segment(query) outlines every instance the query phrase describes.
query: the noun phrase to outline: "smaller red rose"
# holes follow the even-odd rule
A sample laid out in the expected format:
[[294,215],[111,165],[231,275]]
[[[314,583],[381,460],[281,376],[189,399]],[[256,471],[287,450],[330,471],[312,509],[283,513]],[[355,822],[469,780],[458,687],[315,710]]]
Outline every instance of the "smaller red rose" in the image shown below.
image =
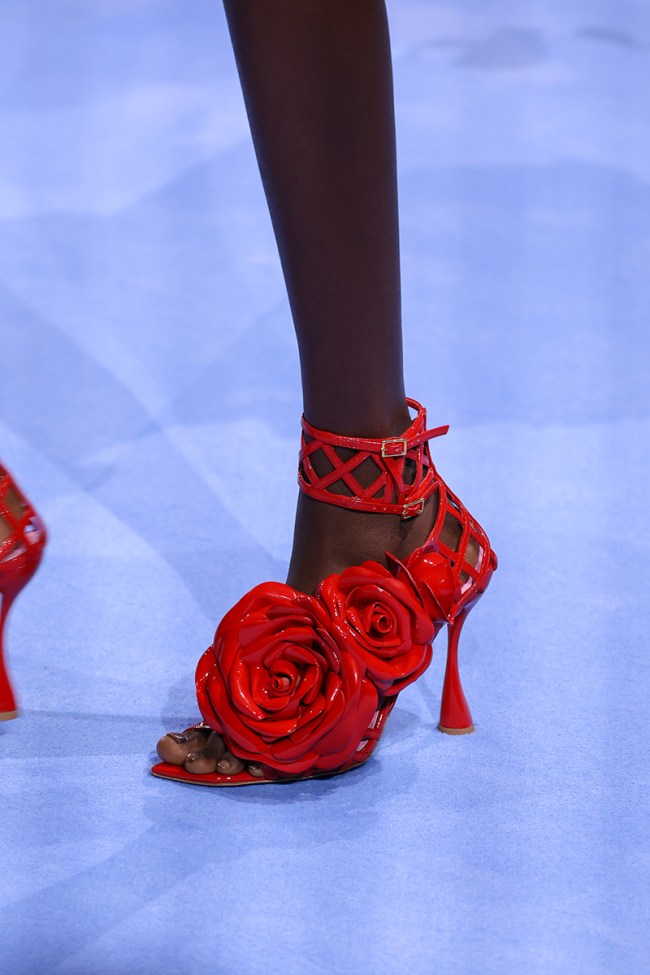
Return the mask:
[[432,652],[430,644],[434,636],[434,626],[406,572],[403,579],[398,579],[394,573],[378,563],[369,561],[359,566],[350,567],[339,575],[335,574],[324,579],[319,586],[316,595],[323,603],[342,634],[351,635],[357,645],[357,651],[366,668],[367,673],[383,695],[394,695],[418,677],[430,663]]

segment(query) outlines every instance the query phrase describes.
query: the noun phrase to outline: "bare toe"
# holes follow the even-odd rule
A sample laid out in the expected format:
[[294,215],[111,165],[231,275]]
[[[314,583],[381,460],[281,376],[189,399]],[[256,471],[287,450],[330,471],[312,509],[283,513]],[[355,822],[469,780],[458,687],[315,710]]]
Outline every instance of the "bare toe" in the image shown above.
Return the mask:
[[233,775],[239,773],[245,768],[245,764],[229,752],[227,750],[218,763],[217,768],[218,771],[223,773]]
[[206,743],[200,748],[193,751],[187,755],[184,764],[186,770],[198,774],[205,774],[214,772],[217,768],[218,764],[226,752],[226,747],[222,737],[214,732],[210,734]]
[[189,754],[201,748],[205,745],[209,735],[209,729],[192,729],[187,732],[179,733],[171,732],[162,737],[157,744],[157,752],[162,761],[172,764],[182,765]]
[[187,771],[197,774],[207,774],[217,771],[227,774],[234,775],[246,768],[254,778],[264,778],[266,774],[261,766],[253,764],[247,766],[240,760],[228,752],[222,736],[205,728],[198,728],[182,733],[170,732],[160,739],[157,746],[157,752],[162,761],[177,765],[184,765]]

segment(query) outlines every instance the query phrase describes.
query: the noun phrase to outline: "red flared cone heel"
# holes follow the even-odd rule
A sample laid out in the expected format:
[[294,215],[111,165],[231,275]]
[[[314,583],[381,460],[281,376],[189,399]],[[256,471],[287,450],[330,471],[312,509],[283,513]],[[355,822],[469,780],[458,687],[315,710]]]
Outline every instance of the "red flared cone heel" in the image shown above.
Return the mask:
[[0,465],[0,722],[16,718],[18,712],[16,700],[5,663],[6,624],[11,606],[19,593],[29,581],[39,565],[46,540],[46,532],[43,523],[6,469]]
[[487,587],[497,562],[485,532],[441,478],[432,461],[428,441],[447,433],[447,426],[427,429],[425,411],[417,401],[406,401],[417,414],[401,436],[372,439],[335,434],[312,426],[304,419],[299,465],[300,490],[317,501],[359,511],[392,514],[404,520],[426,517],[430,526],[425,543],[402,561],[387,554],[386,566],[371,560],[325,577],[311,596],[283,583],[264,582],[247,593],[223,618],[196,671],[197,698],[205,726],[221,736],[223,746],[242,764],[262,770],[264,777],[255,777],[246,769],[231,774],[217,770],[197,774],[184,766],[191,753],[178,752],[164,736],[159,745],[160,762],[152,770],[156,776],[204,785],[225,786],[299,780],[339,774],[362,765],[374,751],[398,694],[425,671],[431,660],[433,639],[446,622],[449,627],[449,647],[440,728],[456,735],[474,730],[460,683],[457,656],[459,634],[469,610]]
[[448,641],[447,660],[442,694],[439,730],[447,734],[456,735],[473,733],[474,729],[471,713],[463,691],[458,664],[458,647],[461,630],[471,608],[470,607],[461,611],[448,627]]

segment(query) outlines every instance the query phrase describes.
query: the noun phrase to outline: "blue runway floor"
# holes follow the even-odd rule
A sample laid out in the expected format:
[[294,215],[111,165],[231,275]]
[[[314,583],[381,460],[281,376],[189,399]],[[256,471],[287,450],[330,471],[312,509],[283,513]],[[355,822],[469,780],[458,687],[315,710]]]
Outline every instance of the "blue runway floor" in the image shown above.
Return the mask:
[[[0,155],[0,452],[49,523],[51,541],[42,570],[18,601],[9,628],[10,658],[24,713],[0,728],[0,971],[17,975],[398,975],[645,975],[650,969],[648,518],[650,227],[650,6],[640,0],[389,2],[396,87],[408,391],[428,404],[432,424],[452,423],[450,436],[434,442],[436,464],[487,529],[500,558],[499,573],[464,633],[461,665],[478,732],[456,739],[436,732],[445,642],[425,677],[401,696],[377,755],[362,769],[337,779],[240,790],[199,789],[153,779],[147,771],[157,737],[196,719],[192,672],[222,613],[252,584],[285,576],[292,529],[300,404],[297,358],[284,289],[222,12],[218,0],[5,0],[0,4],[2,144]],[[272,489],[260,494],[255,478],[262,470]]]

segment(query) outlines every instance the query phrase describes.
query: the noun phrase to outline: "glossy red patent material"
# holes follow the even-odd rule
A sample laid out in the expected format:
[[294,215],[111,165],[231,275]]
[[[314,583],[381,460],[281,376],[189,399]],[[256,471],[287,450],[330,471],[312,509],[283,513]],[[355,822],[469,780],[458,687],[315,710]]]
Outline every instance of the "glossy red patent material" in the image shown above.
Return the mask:
[[[382,439],[357,438],[328,432],[314,427],[303,417],[298,477],[300,487],[303,492],[316,499],[354,510],[398,514],[403,518],[415,517],[423,511],[424,502],[436,491],[436,476],[427,441],[446,434],[449,426],[426,430],[426,411],[416,400],[407,399],[407,404],[416,411],[416,416],[409,427],[401,436]],[[376,477],[369,485],[363,486],[355,476],[355,471],[370,460],[375,464]],[[325,461],[326,473],[318,474],[313,462],[318,456]],[[349,494],[339,493],[341,483],[347,487]]]
[[6,669],[4,653],[4,634],[7,617],[12,604],[18,594],[31,578],[39,565],[46,540],[46,532],[43,523],[6,469],[0,465],[0,520],[9,534],[0,544],[0,721],[16,717],[17,706],[14,692]]
[[[231,776],[218,772],[200,775],[165,762],[153,767],[154,775],[205,785],[237,785],[318,777],[347,771],[365,762],[371,756],[399,692],[419,677],[430,664],[433,640],[443,625],[448,624],[448,654],[439,728],[453,735],[474,730],[458,671],[458,640],[466,616],[487,587],[497,562],[485,533],[437,473],[429,452],[428,440],[447,432],[446,427],[427,430],[425,410],[415,401],[407,401],[418,414],[403,436],[375,440],[346,437],[319,430],[304,421],[299,476],[300,488],[311,496],[342,507],[418,517],[428,498],[437,497],[437,515],[427,541],[402,562],[388,554],[386,567],[370,561],[324,578],[312,597],[281,583],[262,583],[249,592],[229,611],[218,626],[213,643],[200,659],[196,674],[197,700],[206,725],[223,736],[229,751],[239,759],[263,767],[263,780],[244,771]],[[370,487],[363,488],[353,473],[371,457],[378,475]],[[317,476],[313,461],[320,450],[326,459],[327,475]],[[339,494],[343,483],[349,494]]]

